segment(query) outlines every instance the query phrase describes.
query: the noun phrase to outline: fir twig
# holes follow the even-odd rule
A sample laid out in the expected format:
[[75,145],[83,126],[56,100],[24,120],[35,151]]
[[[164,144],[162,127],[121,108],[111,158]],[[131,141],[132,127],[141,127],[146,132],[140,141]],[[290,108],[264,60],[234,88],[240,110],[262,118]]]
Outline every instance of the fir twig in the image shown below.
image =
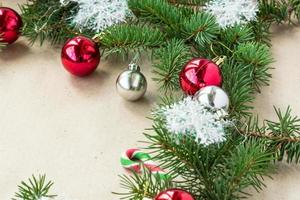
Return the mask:
[[218,34],[220,29],[216,22],[215,18],[212,15],[202,12],[194,14],[190,18],[190,19],[183,24],[184,33],[186,34],[187,40],[193,38],[194,40],[198,45],[202,45],[202,46],[210,44],[215,38],[216,40],[217,34]]
[[128,25],[118,25],[120,26],[115,26],[108,29],[103,33],[98,34],[94,37],[101,47],[105,49],[107,55],[116,54],[126,55],[130,52],[135,51],[139,51],[157,48],[161,47],[166,41],[165,35],[160,30],[144,26]]
[[251,43],[246,43],[239,45],[235,54],[236,59],[241,63],[250,67],[250,72],[249,74],[253,80],[253,84],[255,88],[259,91],[261,86],[266,86],[271,78],[271,74],[269,72],[271,68],[269,65],[273,62],[273,60],[269,47],[263,44],[256,43],[250,42]]
[[[237,145],[237,150],[232,153],[231,157],[227,160],[225,165],[228,171],[225,171],[223,178],[228,181],[226,185],[227,188],[220,195],[218,199],[227,199],[229,200],[234,199],[238,199],[248,197],[250,194],[244,192],[244,189],[250,186],[254,187],[257,191],[261,190],[265,186],[263,182],[263,176],[268,176],[272,171],[272,166],[271,161],[273,160],[272,156],[272,152],[265,150],[264,145],[255,140],[251,140],[243,144]],[[216,185],[222,186],[222,184],[216,183]]]
[[183,65],[191,58],[190,48],[184,44],[184,41],[180,40],[173,39],[173,40],[169,42],[166,46],[154,51],[154,57],[158,62],[154,63],[154,71],[155,76],[152,80],[157,81],[163,91],[168,92],[175,91],[173,90],[179,89],[179,77],[178,75],[181,70]]
[[164,26],[169,32],[173,32],[173,34],[179,33],[178,30],[180,30],[183,22],[183,19],[184,15],[181,10],[173,6],[168,4],[165,0],[129,0],[128,4],[130,8],[140,20],[147,21],[148,23],[151,22],[155,24],[159,24]]
[[292,116],[291,111],[292,111],[289,106],[286,111],[282,112],[280,109],[274,108],[278,118],[277,122],[267,120],[265,126],[261,127],[257,126],[258,119],[254,120],[254,124],[249,121],[249,125],[241,132],[247,136],[256,138],[260,139],[268,145],[268,148],[272,149],[277,160],[282,160],[285,156],[288,162],[294,162],[298,163],[300,156],[300,119],[296,116]]
[[125,175],[121,175],[120,177],[121,181],[121,187],[129,192],[120,193],[118,192],[114,192],[112,193],[121,196],[121,199],[139,200],[143,200],[145,198],[153,199],[159,192],[169,188],[174,187],[173,183],[170,179],[162,180],[157,174],[153,174],[148,170],[144,168],[143,170],[143,174],[138,174],[134,172],[130,175],[129,176]]
[[18,186],[19,190],[15,195],[15,198],[12,198],[12,200],[40,200],[42,197],[53,198],[57,195],[51,195],[50,196],[49,191],[53,184],[53,182],[49,181],[50,182],[46,182],[46,176],[44,175],[39,175],[39,177],[37,179],[33,174],[32,178],[29,178],[27,182],[22,181],[20,185]]
[[222,66],[222,70],[224,81],[223,86],[227,92],[229,96],[230,100],[230,113],[234,119],[235,118],[239,119],[246,116],[249,116],[253,107],[251,103],[254,99],[253,93],[254,95],[253,80],[249,74],[249,65],[243,65],[233,59],[227,59]]
[[184,6],[197,7],[201,7],[205,5],[205,3],[206,3],[210,0],[168,0],[170,3],[178,6]]
[[22,32],[24,36],[28,37],[31,44],[35,43],[36,40],[39,39],[41,45],[46,40],[50,40],[52,44],[62,43],[67,39],[72,37],[78,34],[76,30],[68,24],[68,18],[72,15],[72,11],[74,11],[76,4],[72,3],[67,6],[61,6],[59,0],[28,0],[27,2],[19,7],[22,13],[22,18],[24,23]]

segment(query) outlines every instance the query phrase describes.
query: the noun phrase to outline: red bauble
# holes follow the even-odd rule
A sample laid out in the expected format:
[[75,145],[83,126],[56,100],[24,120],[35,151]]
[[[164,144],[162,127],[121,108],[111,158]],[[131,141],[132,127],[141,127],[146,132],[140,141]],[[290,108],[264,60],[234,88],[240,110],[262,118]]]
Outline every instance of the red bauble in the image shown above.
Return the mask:
[[80,77],[88,75],[95,71],[100,61],[100,54],[99,49],[96,44],[96,43],[89,39],[85,37],[81,36],[78,36],[71,39],[66,42],[62,49],[61,55],[62,63],[64,66],[66,70],[67,70],[72,74],[76,76],[80,76]]
[[1,40],[0,41],[3,42],[10,44],[16,41],[20,35],[20,29],[22,26],[22,20],[20,16],[17,12],[12,9],[4,7],[0,7],[0,36]]
[[194,199],[191,194],[183,190],[179,189],[171,189],[164,191],[159,194],[155,199],[156,200],[194,200]]
[[222,87],[222,75],[219,66],[210,60],[202,58],[196,58],[191,60],[187,63],[183,69],[180,74],[180,85],[182,89],[185,93],[189,95],[193,95],[202,88],[206,86],[212,86],[210,85]]

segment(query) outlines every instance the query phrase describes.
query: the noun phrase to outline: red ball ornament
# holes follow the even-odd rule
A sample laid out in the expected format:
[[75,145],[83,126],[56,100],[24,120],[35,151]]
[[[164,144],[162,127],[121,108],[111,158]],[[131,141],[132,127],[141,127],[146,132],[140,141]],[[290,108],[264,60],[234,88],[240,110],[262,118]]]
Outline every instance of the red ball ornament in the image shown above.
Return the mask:
[[76,76],[80,76],[80,77],[89,75],[90,74],[95,71],[100,61],[100,54],[99,49],[94,41],[82,36],[78,36],[71,39],[66,42],[62,49],[61,56],[62,63],[67,71]]
[[185,65],[180,74],[180,85],[182,89],[185,93],[189,95],[193,95],[202,88],[206,86],[217,86],[221,87],[222,85],[222,75],[219,66],[212,61],[207,59],[201,58],[196,58],[191,60]]
[[12,9],[5,7],[0,7],[0,36],[1,40],[0,41],[6,43],[10,44],[16,41],[20,35],[20,30],[23,24],[20,16],[17,12]]
[[194,200],[194,199],[191,194],[183,190],[179,189],[171,189],[164,191],[159,194],[155,199],[156,200]]

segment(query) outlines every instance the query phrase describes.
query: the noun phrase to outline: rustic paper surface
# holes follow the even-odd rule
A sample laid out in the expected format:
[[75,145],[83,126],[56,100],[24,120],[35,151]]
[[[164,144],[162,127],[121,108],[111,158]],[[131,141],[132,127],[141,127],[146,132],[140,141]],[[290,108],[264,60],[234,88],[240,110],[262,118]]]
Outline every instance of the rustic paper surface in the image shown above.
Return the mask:
[[[36,45],[32,47],[28,46],[26,40],[22,38],[3,52],[0,52],[0,147],[0,200],[9,200],[17,189],[17,183],[33,174],[46,173],[48,178],[55,182],[53,192],[61,196],[60,200],[114,200],[118,198],[110,193],[114,191],[120,191],[118,174],[123,173],[123,169],[119,166],[119,157],[123,150],[141,145],[137,142],[144,139],[142,135],[143,130],[151,126],[151,121],[146,118],[157,98],[156,85],[150,81],[151,75],[150,63],[146,60],[141,64],[142,70],[150,82],[148,92],[143,100],[135,103],[126,102],[118,96],[115,90],[115,81],[119,73],[126,67],[127,63],[120,61],[102,61],[96,73],[86,78],[77,78],[69,75],[62,67],[60,61],[60,47],[42,46]],[[256,102],[256,111],[263,118],[274,119],[273,104],[284,109],[290,104],[296,114],[300,115],[300,67],[299,63],[300,49],[300,28],[294,28],[280,27],[274,31],[273,44],[273,53],[276,60],[273,66],[271,86],[263,89],[262,94],[258,95]],[[267,188],[258,195],[254,190],[252,200],[300,200],[300,167],[295,165],[278,164],[278,171],[273,180],[266,179]],[[17,8],[17,4],[25,1],[9,0],[4,0],[2,5]]]

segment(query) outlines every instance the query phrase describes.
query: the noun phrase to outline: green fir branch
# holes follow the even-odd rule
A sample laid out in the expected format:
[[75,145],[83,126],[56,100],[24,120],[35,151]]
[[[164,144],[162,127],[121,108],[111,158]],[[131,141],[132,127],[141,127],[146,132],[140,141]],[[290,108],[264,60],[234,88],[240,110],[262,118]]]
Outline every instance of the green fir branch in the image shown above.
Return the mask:
[[174,185],[170,179],[162,180],[159,176],[158,174],[154,174],[152,173],[148,170],[144,168],[143,170],[143,174],[138,174],[134,172],[133,171],[131,175],[122,175],[120,176],[121,182],[121,187],[127,191],[128,192],[114,192],[112,193],[118,195],[122,198],[120,199],[137,200],[144,200],[144,198],[147,198],[152,199],[161,191],[174,187]]
[[106,55],[117,54],[125,55],[133,51],[139,51],[151,49],[158,48],[165,44],[166,40],[165,34],[158,29],[148,27],[144,26],[134,25],[118,25],[108,29],[104,32],[99,34],[94,37],[100,46],[106,51]]
[[[292,12],[294,12],[294,16],[296,17],[299,22],[300,18],[300,1],[298,0],[293,0],[291,4],[292,4]],[[291,13],[291,10],[290,11]]]
[[273,22],[274,21],[278,23],[280,23],[286,21],[288,17],[288,3],[281,3],[284,1],[280,1],[270,0],[272,1],[266,0],[261,0],[260,4],[260,8],[259,17],[265,21]]
[[226,168],[224,173],[220,182],[215,182],[216,193],[219,195],[218,199],[226,199],[231,200],[244,198],[250,196],[250,194],[245,193],[244,190],[249,187],[254,187],[258,191],[262,190],[264,186],[263,180],[263,176],[269,176],[270,173],[272,173],[272,166],[271,161],[273,161],[272,152],[266,150],[264,145],[257,140],[250,140],[245,143],[241,143],[231,155],[225,162],[224,167]]
[[244,65],[233,59],[227,59],[222,66],[223,82],[223,86],[227,93],[230,99],[230,113],[233,117],[238,119],[247,116],[251,115],[251,110],[254,108],[251,104],[254,99],[253,78],[249,74],[249,65]]
[[293,23],[294,18],[298,19],[299,21],[300,5],[300,1],[298,0],[260,0],[258,18],[259,16],[260,20],[265,21],[271,23],[275,23],[279,24],[284,23]]
[[[147,149],[148,149],[155,155],[154,158],[156,160],[160,163],[162,168],[167,169],[174,178],[179,177],[184,180],[179,181],[180,188],[184,188],[193,193],[193,195],[199,195],[204,192],[205,186],[209,188],[211,184],[212,179],[208,179],[209,174],[205,163],[208,162],[204,159],[209,157],[205,156],[205,151],[207,152],[208,150],[197,144],[193,138],[189,137],[184,138],[176,140],[176,139],[172,137],[168,131],[161,122],[158,121],[154,123],[153,128],[156,134],[147,134],[145,135],[149,142]],[[198,159],[201,157],[202,159]]]
[[209,45],[216,38],[219,31],[220,30],[218,25],[216,22],[215,17],[207,13],[201,12],[191,15],[190,19],[183,24],[185,34],[186,34],[187,39],[189,39],[193,38],[196,43],[203,46],[205,45]]
[[19,7],[22,13],[22,18],[24,23],[22,32],[23,36],[27,37],[32,45],[39,39],[41,46],[45,40],[49,40],[53,44],[61,43],[70,38],[78,34],[75,29],[68,24],[68,20],[73,13],[72,13],[76,7],[76,4],[72,3],[62,7],[59,0],[28,0],[27,2]]
[[191,53],[191,49],[181,40],[173,39],[165,46],[161,48],[154,51],[154,57],[156,61],[154,64],[154,68],[153,72],[155,76],[153,79],[155,81],[160,85],[160,89],[166,92],[170,92],[179,89],[179,78],[178,74],[179,74],[181,70],[183,65],[192,57]]
[[165,128],[163,119],[155,118],[153,128],[154,134],[145,134],[149,141],[147,149],[151,151],[157,161],[160,162],[162,167],[169,170],[173,177],[179,177],[180,181],[174,180],[180,187],[192,193],[196,199],[203,199],[214,200],[218,199],[227,200],[238,199],[247,194],[243,192],[246,187],[251,186],[258,190],[264,186],[262,181],[261,176],[268,176],[271,168],[271,162],[273,159],[272,152],[266,151],[264,145],[256,141],[243,141],[243,138],[236,138],[229,135],[226,142],[216,145],[203,146],[196,142],[194,137],[188,136],[182,136],[176,137]]
[[185,6],[196,7],[200,7],[204,6],[208,1],[209,3],[209,0],[168,0],[168,2],[177,6]]
[[50,189],[53,185],[53,182],[51,181],[46,182],[46,176],[44,175],[39,175],[39,177],[37,179],[33,174],[32,178],[29,178],[27,183],[23,181],[21,183],[18,187],[19,191],[16,193],[15,194],[15,198],[12,198],[12,200],[39,200],[44,197],[52,199],[50,198],[53,198],[57,196],[55,195],[50,195],[49,193]]
[[259,21],[254,21],[249,24],[252,28],[253,34],[254,32],[255,41],[261,43],[263,43],[269,46],[271,46],[271,35],[270,30],[272,23],[269,23],[264,21],[260,19],[257,20]]
[[250,42],[255,40],[255,34],[253,33],[253,29],[249,26],[235,25],[237,26],[227,28],[227,29],[221,31],[220,36],[220,40],[223,41],[226,46],[232,50],[234,50],[237,46],[238,45],[245,43]]
[[164,0],[129,0],[128,3],[129,7],[134,13],[138,18],[140,20],[162,25],[166,28],[168,29],[168,31],[174,34],[180,30],[182,26],[184,15],[181,10],[169,4]]
[[266,124],[262,127],[258,127],[258,119],[254,119],[251,123],[251,119],[248,123],[249,125],[241,132],[245,135],[259,139],[264,143],[274,152],[274,156],[277,160],[282,161],[286,157],[287,162],[293,162],[298,163],[300,156],[300,118],[292,115],[292,111],[289,106],[285,112],[283,112],[279,109],[274,107],[278,120],[277,122],[268,120],[266,120]]
[[253,80],[253,84],[255,88],[259,91],[260,91],[261,86],[265,86],[269,85],[269,81],[271,77],[270,71],[271,67],[269,66],[273,61],[273,60],[270,49],[267,45],[257,43],[250,42],[239,45],[235,53],[235,56],[237,60],[238,61],[242,64],[247,65],[250,67],[250,71],[249,75]]

